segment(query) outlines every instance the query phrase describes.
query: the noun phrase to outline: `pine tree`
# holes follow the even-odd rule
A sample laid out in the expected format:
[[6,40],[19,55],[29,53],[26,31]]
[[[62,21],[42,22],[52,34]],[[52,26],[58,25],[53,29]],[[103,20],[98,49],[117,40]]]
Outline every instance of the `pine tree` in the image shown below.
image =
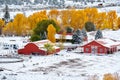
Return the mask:
[[8,23],[10,19],[10,16],[9,12],[8,5],[6,5],[5,10],[4,18],[6,24],[7,23]]
[[87,37],[87,34],[85,29],[83,27],[82,31],[83,37]]
[[82,32],[78,29],[77,31],[73,33],[72,39],[72,43],[75,44],[79,44],[83,42],[83,37]]
[[85,42],[87,39],[87,34],[85,29],[83,27],[82,31],[83,39]]
[[103,38],[103,35],[101,30],[98,30],[95,36],[95,40],[98,39]]

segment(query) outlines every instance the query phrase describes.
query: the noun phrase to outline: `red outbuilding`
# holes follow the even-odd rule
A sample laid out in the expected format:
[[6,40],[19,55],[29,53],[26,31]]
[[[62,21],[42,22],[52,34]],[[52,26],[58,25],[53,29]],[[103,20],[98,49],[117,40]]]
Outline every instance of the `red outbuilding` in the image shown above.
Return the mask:
[[110,39],[97,39],[99,40],[94,40],[85,44],[81,47],[83,47],[83,52],[86,53],[99,54],[108,54],[113,53],[117,51],[118,51],[117,47],[120,46],[120,42],[118,41],[117,41]]
[[[48,43],[52,43],[48,40],[40,40],[42,41],[31,42],[25,45],[23,49],[18,49],[18,54],[22,54],[27,55],[34,54],[45,55],[49,55],[47,51],[44,47],[44,44]],[[55,46],[54,45],[55,50],[54,53],[51,54],[53,54],[59,52],[60,50],[60,48]]]

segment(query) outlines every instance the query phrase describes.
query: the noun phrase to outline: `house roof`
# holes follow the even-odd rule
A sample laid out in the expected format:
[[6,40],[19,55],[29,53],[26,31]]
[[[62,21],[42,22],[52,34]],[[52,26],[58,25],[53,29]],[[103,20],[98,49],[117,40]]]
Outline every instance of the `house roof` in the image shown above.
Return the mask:
[[[72,35],[71,34],[67,34],[66,36],[65,34],[65,39],[67,39],[71,40],[72,39]],[[57,39],[61,39],[62,34],[56,34],[55,37]]]
[[117,46],[120,45],[120,41],[118,41],[111,39],[107,38],[104,38],[95,40],[89,42],[84,45],[82,46],[84,46],[94,41],[104,46],[109,48],[113,46]]
[[38,46],[40,49],[45,50],[47,49],[44,48],[44,44],[49,43],[53,44],[54,46],[52,46],[56,49],[60,48],[54,45],[55,44],[50,41],[46,39],[47,40],[43,40],[32,42],[30,42]]
[[112,39],[104,38],[105,39],[100,39],[96,40],[96,41],[104,46],[109,47],[120,45],[120,41],[117,41]]

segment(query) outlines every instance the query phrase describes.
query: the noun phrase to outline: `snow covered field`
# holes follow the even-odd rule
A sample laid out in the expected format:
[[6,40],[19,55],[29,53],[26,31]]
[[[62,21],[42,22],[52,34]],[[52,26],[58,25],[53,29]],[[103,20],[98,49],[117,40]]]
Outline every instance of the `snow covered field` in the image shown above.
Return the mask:
[[[62,51],[58,53],[58,55],[41,56],[37,56],[29,55],[28,56],[18,55],[17,56],[24,59],[24,61],[23,62],[9,63],[0,63],[0,80],[88,80],[89,77],[95,75],[100,79],[98,80],[102,80],[103,75],[107,73],[112,73],[112,74],[116,73],[120,74],[120,52],[114,53],[116,54],[104,55],[91,55],[78,53],[70,52],[66,52],[66,50],[62,50]],[[120,30],[116,31],[104,30],[103,33],[104,37],[112,38],[118,40],[120,40]],[[23,41],[22,41],[20,37],[19,38],[13,37],[18,41],[18,45],[22,44]],[[88,37],[91,37],[88,39],[92,39],[94,37],[90,34],[92,33],[88,33]],[[0,38],[1,41],[5,40],[3,39],[5,38]],[[2,51],[0,54],[1,55],[3,55]],[[1,62],[2,60],[2,58],[0,58]],[[3,60],[4,62],[5,60],[5,59]]]

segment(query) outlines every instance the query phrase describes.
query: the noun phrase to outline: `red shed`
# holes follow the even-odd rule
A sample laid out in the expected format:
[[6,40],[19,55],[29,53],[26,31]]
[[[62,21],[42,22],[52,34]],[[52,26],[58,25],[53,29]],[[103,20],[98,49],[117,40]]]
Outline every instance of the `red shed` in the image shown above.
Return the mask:
[[89,42],[81,47],[83,47],[83,49],[84,53],[88,53],[97,54],[108,54],[113,53],[117,51],[117,46],[120,45],[120,42],[110,39],[97,39],[99,40],[94,40],[90,42]]
[[[25,45],[23,49],[19,49],[18,52],[18,54],[23,54],[27,55],[34,54],[44,55],[48,55],[47,51],[44,47],[44,44],[48,43],[52,43],[48,40],[40,40],[42,41],[31,42],[26,45]],[[60,48],[55,46],[54,45],[55,50],[55,54],[56,53],[60,51]]]

